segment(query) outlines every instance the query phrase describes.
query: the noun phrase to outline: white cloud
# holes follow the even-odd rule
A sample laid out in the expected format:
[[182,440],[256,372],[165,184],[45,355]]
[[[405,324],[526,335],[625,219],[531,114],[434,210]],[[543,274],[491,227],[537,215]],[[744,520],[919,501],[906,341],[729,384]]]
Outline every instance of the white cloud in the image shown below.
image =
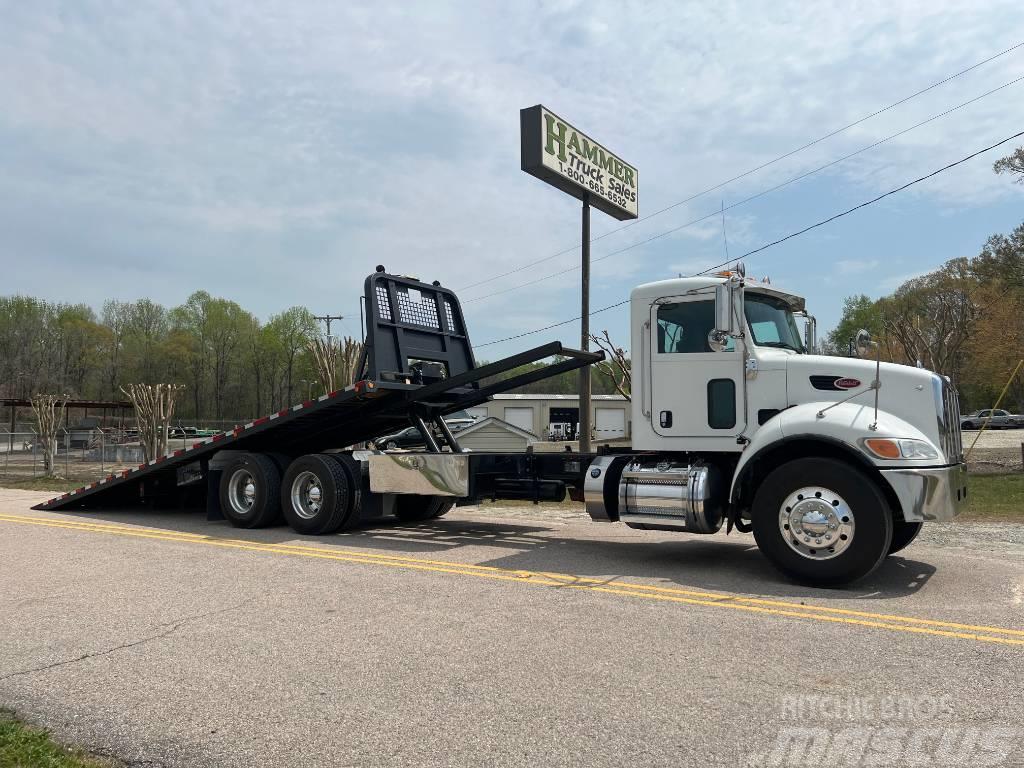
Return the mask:
[[[113,275],[161,259],[156,279],[127,287],[171,303],[198,286],[230,296],[266,315],[290,304],[351,305],[364,276],[377,263],[460,287],[579,243],[578,203],[519,172],[517,109],[542,101],[552,106],[640,167],[642,215],[750,169],[1004,47],[1024,19],[1017,1],[863,2],[855,12],[829,4],[737,2],[648,4],[640,11],[610,0],[550,3],[528,9],[508,4],[312,4],[218,0],[188,6],[166,0],[111,9],[102,2],[53,2],[13,4],[0,37],[0,159],[6,171],[0,182],[0,258],[20,261],[13,289],[100,301],[115,289]],[[685,223],[846,154],[1018,75],[1020,51],[778,164],[595,244],[595,258]],[[1011,132],[1024,118],[1021,85],[830,169],[820,180],[856,202]],[[596,289],[622,293],[634,279],[673,275],[722,260],[721,220],[712,214],[706,221],[595,264]],[[572,315],[577,287],[575,273],[466,307],[482,326],[495,332]],[[943,210],[987,203],[1017,191],[990,174],[990,157],[922,184],[907,197]],[[802,181],[726,214],[730,246],[742,251],[811,216],[795,206],[782,217],[765,209],[807,187]],[[574,266],[579,256],[574,251],[468,293],[480,295]],[[838,274],[866,274],[871,261],[840,260]],[[51,274],[85,265],[71,281],[55,286]],[[619,226],[595,213],[595,233]]]

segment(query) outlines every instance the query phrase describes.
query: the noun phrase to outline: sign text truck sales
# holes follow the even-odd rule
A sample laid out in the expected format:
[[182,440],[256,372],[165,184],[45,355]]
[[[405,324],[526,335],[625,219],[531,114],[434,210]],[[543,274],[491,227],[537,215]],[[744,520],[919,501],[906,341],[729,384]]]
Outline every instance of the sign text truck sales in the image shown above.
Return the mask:
[[591,205],[619,220],[635,219],[638,215],[638,176],[637,169],[541,105],[521,110],[521,161],[523,170],[582,200],[588,198]]

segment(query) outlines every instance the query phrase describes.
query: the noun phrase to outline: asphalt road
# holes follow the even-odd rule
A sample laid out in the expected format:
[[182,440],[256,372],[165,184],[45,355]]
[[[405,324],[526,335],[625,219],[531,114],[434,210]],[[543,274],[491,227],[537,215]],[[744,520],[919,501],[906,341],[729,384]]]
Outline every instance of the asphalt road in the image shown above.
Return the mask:
[[770,569],[746,535],[699,537],[596,524],[573,511],[463,509],[423,526],[388,525],[326,538],[300,538],[286,528],[242,532],[189,513],[42,513],[29,508],[49,494],[0,490],[0,703],[53,730],[56,737],[132,765],[203,766],[461,766],[1024,765],[1024,538],[1020,526],[938,526],[854,589],[827,591],[795,586]]

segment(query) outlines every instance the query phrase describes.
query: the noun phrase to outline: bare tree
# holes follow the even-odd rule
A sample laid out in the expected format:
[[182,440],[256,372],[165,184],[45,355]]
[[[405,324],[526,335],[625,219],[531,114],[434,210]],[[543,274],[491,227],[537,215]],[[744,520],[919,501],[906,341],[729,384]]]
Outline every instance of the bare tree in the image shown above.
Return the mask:
[[318,378],[326,394],[351,384],[362,352],[362,343],[346,335],[338,345],[332,337],[312,339],[308,345],[316,366]]
[[338,386],[347,386],[354,383],[354,379],[356,375],[356,370],[363,352],[363,343],[351,337],[345,336],[342,341],[338,356]]
[[883,300],[884,333],[894,338],[897,347],[902,349],[905,360],[912,364],[919,361],[928,369],[957,378],[962,349],[972,334],[975,323],[984,311],[977,298],[977,281],[971,276],[966,259],[954,259],[935,272],[909,281],[899,288],[892,298]]
[[37,422],[43,455],[44,474],[48,477],[55,477],[57,436],[66,406],[67,395],[36,395],[31,398],[31,406]]
[[177,395],[184,387],[176,384],[129,384],[127,389],[121,386],[121,390],[129,399],[134,406],[145,462],[167,453],[169,425],[173,413]]
[[337,374],[338,354],[338,348],[331,338],[318,338],[311,339],[308,343],[309,349],[314,359],[319,380],[326,394],[335,391],[335,382]]
[[628,400],[631,400],[631,368],[630,361],[623,349],[615,345],[611,339],[608,331],[604,330],[601,336],[591,334],[589,339],[607,354],[606,359],[596,364],[599,370],[610,379],[616,391]]

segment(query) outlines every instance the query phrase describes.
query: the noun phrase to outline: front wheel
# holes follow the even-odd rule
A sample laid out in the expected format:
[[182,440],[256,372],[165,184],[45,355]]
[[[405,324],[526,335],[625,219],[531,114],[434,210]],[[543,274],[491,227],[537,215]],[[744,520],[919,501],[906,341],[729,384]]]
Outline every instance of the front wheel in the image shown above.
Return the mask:
[[893,519],[888,503],[873,481],[858,469],[837,460],[824,458],[804,458],[787,462],[770,473],[756,493],[752,507],[753,533],[759,548],[778,569],[792,577],[811,586],[837,586],[862,578],[875,570],[889,552],[893,534]]
[[894,523],[892,540],[889,550],[890,555],[900,551],[907,547],[915,539],[922,529],[923,522],[912,522],[898,521]]

